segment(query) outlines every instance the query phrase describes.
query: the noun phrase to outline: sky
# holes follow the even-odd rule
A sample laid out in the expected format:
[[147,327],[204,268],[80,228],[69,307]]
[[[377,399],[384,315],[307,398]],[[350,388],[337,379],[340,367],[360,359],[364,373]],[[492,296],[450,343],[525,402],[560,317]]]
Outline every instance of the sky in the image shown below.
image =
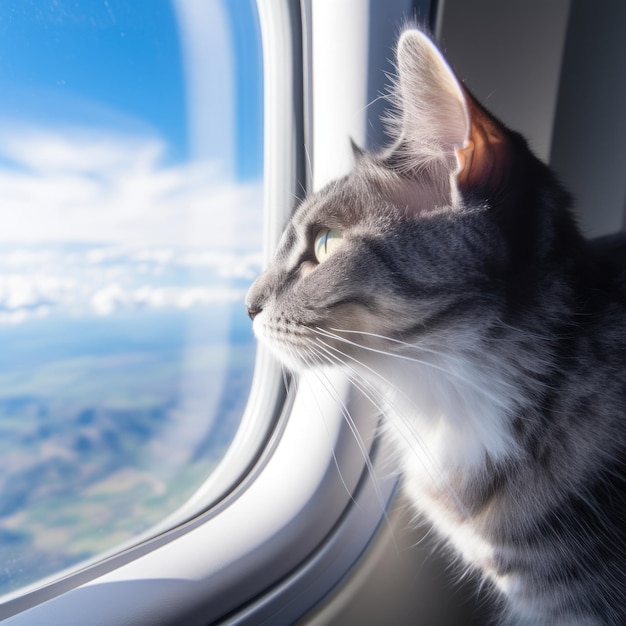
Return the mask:
[[25,118],[45,125],[74,124],[111,127],[121,132],[159,133],[173,148],[175,156],[184,157],[187,152],[184,82],[181,49],[171,4],[160,0],[131,2],[92,0],[75,1],[25,0],[2,0],[0,23],[0,112],[4,118]]
[[242,297],[242,286],[232,290],[232,279],[247,281],[258,272],[262,210],[262,71],[258,27],[248,0],[0,0],[0,211],[4,219],[0,234],[0,322],[19,322],[64,307],[73,312],[88,311],[101,316],[134,306],[184,306]]
[[[194,129],[188,126],[191,102],[201,73],[209,86],[202,109],[231,108],[236,118],[236,154],[239,178],[258,177],[261,172],[262,130],[261,61],[259,57],[259,35],[250,0],[102,0],[0,0],[0,115],[7,121],[25,119],[56,125],[63,123],[114,128],[120,132],[155,132],[165,140],[174,160],[189,157]],[[220,116],[204,115],[216,136],[224,125]],[[224,93],[226,83],[235,94]],[[218,155],[226,146],[215,146]]]

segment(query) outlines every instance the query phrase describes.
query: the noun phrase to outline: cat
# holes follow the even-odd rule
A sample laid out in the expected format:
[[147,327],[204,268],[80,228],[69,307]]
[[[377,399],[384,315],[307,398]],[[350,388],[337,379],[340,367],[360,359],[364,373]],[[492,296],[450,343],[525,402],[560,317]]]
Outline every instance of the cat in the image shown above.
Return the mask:
[[581,235],[570,212],[571,200],[550,169],[531,153],[525,140],[488,113],[459,81],[432,40],[417,28],[404,30],[397,45],[391,146],[372,154],[356,148],[353,172],[305,200],[288,223],[273,261],[252,286],[245,301],[256,335],[292,370],[340,367],[385,410],[385,432],[398,452],[405,490],[413,506],[468,565],[490,582],[504,606],[500,620],[513,624],[626,624],[626,245],[619,239],[589,242]]

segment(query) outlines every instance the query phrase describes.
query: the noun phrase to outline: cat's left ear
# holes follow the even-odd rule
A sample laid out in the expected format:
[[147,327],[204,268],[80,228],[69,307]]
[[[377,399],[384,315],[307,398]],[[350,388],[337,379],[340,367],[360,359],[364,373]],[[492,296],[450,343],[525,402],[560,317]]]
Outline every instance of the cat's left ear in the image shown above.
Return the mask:
[[420,30],[406,30],[398,42],[397,59],[398,81],[396,93],[401,116],[395,123],[397,127],[399,158],[405,171],[418,173],[427,170],[450,178],[459,190],[492,188],[501,183],[508,163],[509,140],[505,127],[483,109],[463,86],[433,42]]

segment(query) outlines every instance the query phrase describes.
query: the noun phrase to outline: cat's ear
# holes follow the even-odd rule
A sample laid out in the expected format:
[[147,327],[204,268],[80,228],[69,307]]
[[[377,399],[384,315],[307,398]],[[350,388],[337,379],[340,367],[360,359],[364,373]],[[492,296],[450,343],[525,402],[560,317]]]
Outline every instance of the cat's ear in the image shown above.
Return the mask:
[[456,150],[464,148],[468,139],[470,126],[469,115],[463,91],[454,74],[437,48],[425,34],[417,30],[406,30],[400,37],[397,50],[397,69],[398,75],[396,91],[400,113],[399,126],[400,138],[408,144],[407,149],[412,152],[406,156],[425,163],[418,163],[419,168],[430,159],[440,159],[452,156]]
[[396,97],[400,115],[396,122],[398,160],[405,171],[418,173],[427,170],[451,179],[460,190],[485,188],[498,184],[497,177],[502,176],[508,142],[505,128],[487,113],[462,85],[434,43],[420,30],[406,30],[398,42],[397,57],[398,79],[396,89]]
[[468,90],[464,89],[470,117],[470,134],[464,147],[456,152],[459,165],[459,170],[456,179],[459,190],[492,191],[502,186],[506,181],[511,163],[512,147],[510,137],[505,127],[478,103]]

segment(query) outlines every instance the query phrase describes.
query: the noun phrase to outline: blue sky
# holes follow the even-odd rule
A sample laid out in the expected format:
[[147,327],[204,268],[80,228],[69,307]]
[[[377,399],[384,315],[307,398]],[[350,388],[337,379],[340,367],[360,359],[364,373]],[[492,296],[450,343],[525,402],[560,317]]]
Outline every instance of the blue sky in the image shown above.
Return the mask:
[[[173,3],[168,0],[0,0],[0,115],[6,119],[27,119],[49,124],[64,122],[87,125],[105,125],[121,131],[158,132],[168,144],[168,157],[175,160],[188,158],[189,146],[184,64],[178,11],[188,2]],[[230,33],[238,43],[234,48],[237,174],[241,179],[260,175],[262,105],[260,72],[261,64],[258,54],[259,33],[249,0],[208,0],[206,4],[222,5]],[[207,72],[223,63],[223,57],[205,60]],[[222,87],[215,83],[215,94],[218,99]],[[209,40],[213,35],[208,29],[205,36]]]
[[124,131],[145,123],[147,129],[157,130],[167,139],[176,155],[183,158],[188,154],[181,52],[171,3],[159,0],[132,2],[98,0],[54,3],[49,0],[4,2],[0,25],[0,111],[7,117],[26,118],[44,123],[73,122],[87,125],[108,124]]

